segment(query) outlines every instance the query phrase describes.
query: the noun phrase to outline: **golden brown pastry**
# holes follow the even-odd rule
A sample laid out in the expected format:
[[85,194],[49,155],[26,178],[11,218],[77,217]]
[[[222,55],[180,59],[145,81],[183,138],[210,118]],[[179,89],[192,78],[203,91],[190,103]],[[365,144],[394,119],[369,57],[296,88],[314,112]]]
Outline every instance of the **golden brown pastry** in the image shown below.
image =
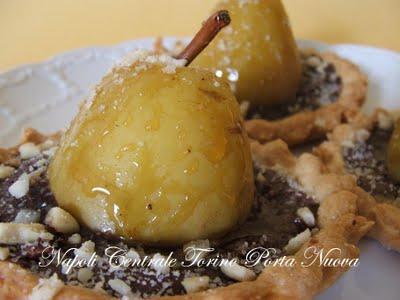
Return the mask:
[[247,113],[246,129],[250,137],[262,143],[280,138],[290,145],[296,145],[322,138],[340,124],[349,120],[353,114],[359,111],[365,100],[367,89],[367,80],[365,76],[356,65],[332,53],[320,53],[309,50],[301,50],[303,70],[303,79],[294,102],[280,106],[263,108],[258,106]]
[[359,184],[356,194],[360,195],[358,205],[360,214],[375,222],[374,226],[368,235],[378,240],[387,248],[400,251],[400,206],[398,201],[399,185],[397,181],[390,176],[387,166],[387,148],[393,129],[394,118],[386,111],[379,109],[370,117],[359,114],[352,123],[338,126],[329,137],[328,141],[323,143],[315,149],[315,153],[322,159],[329,170],[336,174],[351,174]]
[[[92,272],[74,270],[65,278],[61,267],[37,268],[36,264],[44,246],[57,245],[62,249],[73,246],[80,250],[75,254],[81,256],[96,251],[99,262],[103,262],[102,244],[115,245],[131,251],[130,255],[161,255],[162,249],[151,249],[138,245],[127,246],[106,236],[94,235],[82,228],[72,234],[63,234],[56,230],[65,229],[66,224],[61,224],[55,219],[49,222],[46,214],[57,206],[46,188],[47,180],[44,171],[57,146],[54,139],[49,139],[32,130],[28,130],[22,145],[16,149],[1,151],[8,154],[7,159],[1,161],[2,166],[12,166],[16,169],[0,182],[2,194],[1,203],[23,203],[22,207],[11,208],[7,213],[2,209],[0,228],[1,255],[6,247],[9,253],[0,264],[0,299],[23,299],[48,295],[56,299],[111,299],[113,295],[121,297],[170,295],[175,289],[162,289],[174,284],[177,294],[173,298],[192,299],[238,299],[262,297],[266,299],[309,299],[332,284],[349,266],[334,268],[314,263],[309,249],[328,251],[334,248],[339,248],[341,252],[331,251],[328,258],[354,259],[358,257],[359,251],[356,244],[374,223],[358,215],[357,203],[365,203],[369,198],[366,193],[361,193],[352,175],[332,174],[315,155],[305,153],[297,158],[290,153],[286,144],[280,140],[262,145],[253,141],[252,149],[256,171],[256,204],[249,219],[238,230],[223,239],[203,242],[222,252],[229,251],[230,255],[241,255],[239,249],[248,251],[257,246],[264,247],[275,246],[279,251],[277,257],[284,256],[297,262],[291,267],[273,266],[261,267],[245,266],[242,259],[232,267],[218,267],[208,274],[206,269],[196,271],[174,267],[170,268],[134,268],[122,269],[116,273],[108,273],[108,269],[93,267]],[[15,216],[24,206],[28,209],[40,211],[34,232],[41,235],[37,241],[38,235],[10,235],[3,230]],[[4,196],[5,187],[9,187],[21,178],[20,172],[25,170],[33,179],[26,194],[17,199],[13,195]],[[150,289],[139,282],[148,280],[163,283]],[[20,234],[28,224],[17,224],[14,228]],[[142,276],[140,281],[128,280],[129,276]],[[35,239],[28,244],[22,242],[28,237]],[[24,213],[25,218],[33,217]],[[187,296],[178,294],[189,292]],[[176,253],[183,251],[175,248]],[[16,236],[20,239],[16,245]]]

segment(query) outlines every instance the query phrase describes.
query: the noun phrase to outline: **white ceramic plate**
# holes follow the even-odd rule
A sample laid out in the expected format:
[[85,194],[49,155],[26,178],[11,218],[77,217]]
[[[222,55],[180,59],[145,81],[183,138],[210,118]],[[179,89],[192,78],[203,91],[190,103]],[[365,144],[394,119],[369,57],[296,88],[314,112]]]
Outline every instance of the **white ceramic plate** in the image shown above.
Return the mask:
[[[90,87],[96,83],[115,61],[128,52],[136,48],[150,48],[154,42],[151,38],[133,41],[110,47],[98,47],[82,49],[59,55],[48,61],[39,64],[22,66],[13,70],[0,74],[0,146],[10,146],[18,142],[22,127],[32,127],[38,129],[46,133],[50,133],[65,127],[76,113],[78,108],[78,103],[88,94]],[[373,300],[380,299],[391,300],[400,299],[400,255],[384,249],[376,242],[367,240],[361,244],[362,252],[360,265],[346,273],[336,284],[317,298],[321,300],[347,300],[352,299]],[[359,65],[368,76],[369,81],[368,100],[364,108],[367,112],[378,106],[382,106],[389,109],[400,108],[400,54],[382,49],[353,45],[336,45],[332,46],[310,41],[299,41],[300,47],[311,47],[320,50],[327,50],[335,52]],[[169,38],[165,40],[167,45],[173,45],[175,38]]]

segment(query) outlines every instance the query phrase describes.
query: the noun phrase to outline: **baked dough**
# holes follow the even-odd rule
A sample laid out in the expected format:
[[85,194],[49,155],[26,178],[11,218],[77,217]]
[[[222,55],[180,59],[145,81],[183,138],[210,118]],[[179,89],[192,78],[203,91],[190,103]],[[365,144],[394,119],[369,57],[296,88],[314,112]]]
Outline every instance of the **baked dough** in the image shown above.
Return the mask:
[[[302,262],[308,266],[311,258],[305,258],[305,250],[310,246],[327,251],[334,248],[340,249],[340,254],[336,251],[329,254],[328,258],[358,258],[359,250],[356,245],[360,239],[370,230],[374,222],[358,215],[356,203],[363,203],[370,201],[370,197],[358,188],[353,176],[342,174],[333,174],[326,168],[320,159],[313,155],[306,153],[297,158],[290,152],[286,143],[280,140],[262,145],[253,140],[251,147],[255,160],[266,168],[272,169],[292,177],[297,180],[303,190],[316,199],[320,203],[317,220],[319,232],[315,234],[292,256],[298,263],[293,267],[267,266],[255,281],[237,283],[223,287],[192,294],[179,296],[165,297],[167,299],[301,299],[311,299],[317,294],[331,285],[342,274],[348,270],[349,266],[339,267],[326,266],[315,263],[308,267],[301,266]],[[0,262],[0,299],[28,299],[39,280],[38,276],[29,272],[18,265],[8,262]],[[115,299],[97,290],[65,285],[58,289],[53,299],[58,300],[86,300]],[[38,143],[45,140],[44,136],[33,130],[27,130],[23,141]],[[0,151],[2,159],[0,163],[12,158],[13,149]]]
[[[363,104],[365,99],[367,88],[367,79],[357,66],[347,60],[329,52],[316,54],[324,60],[334,65],[337,73],[341,78],[342,82],[342,87],[338,99],[333,103],[321,107],[313,111],[303,111],[275,121],[260,119],[246,120],[245,126],[250,138],[257,140],[261,143],[263,143],[277,139],[281,139],[291,146],[314,140],[323,137],[334,129],[337,125],[347,122],[360,108]],[[312,53],[317,53],[312,50],[302,50],[303,53],[311,52]]]
[[[342,149],[343,145],[347,145],[355,142],[364,134],[359,134],[364,130],[369,131],[376,126],[386,126],[393,121],[391,115],[386,111],[382,109],[377,109],[370,117],[360,114],[355,117],[352,123],[340,125],[329,136],[329,140],[323,143],[313,151],[319,156],[327,167],[330,172],[340,175],[347,174],[344,159],[342,153]],[[400,251],[400,208],[394,205],[380,201],[376,201],[373,197],[361,188],[356,188],[356,194],[360,196],[358,205],[360,214],[376,223],[368,235],[377,240],[383,245],[388,248]]]

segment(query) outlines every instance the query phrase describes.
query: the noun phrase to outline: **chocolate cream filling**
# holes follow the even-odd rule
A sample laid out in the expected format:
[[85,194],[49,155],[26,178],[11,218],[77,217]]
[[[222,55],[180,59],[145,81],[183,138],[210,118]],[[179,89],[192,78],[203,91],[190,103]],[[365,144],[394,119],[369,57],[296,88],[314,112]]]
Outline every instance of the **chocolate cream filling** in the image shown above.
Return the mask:
[[[209,288],[228,285],[235,282],[222,272],[219,266],[196,266],[184,267],[179,264],[164,272],[159,272],[147,266],[135,266],[112,268],[109,263],[109,258],[105,254],[106,249],[112,245],[127,251],[132,248],[142,257],[159,253],[165,256],[172,252],[179,262],[185,261],[185,254],[182,247],[167,249],[148,247],[138,244],[128,244],[123,240],[113,236],[96,233],[81,226],[80,235],[82,241],[71,242],[70,236],[55,232],[51,227],[46,229],[54,235],[53,241],[39,240],[33,243],[17,245],[0,245],[10,249],[9,261],[16,263],[46,279],[56,273],[61,280],[68,284],[104,290],[114,296],[122,296],[109,285],[110,279],[119,279],[129,286],[134,295],[145,297],[156,295],[173,295],[186,293],[181,281],[187,277],[208,276],[210,281]],[[295,180],[271,170],[255,166],[255,184],[256,188],[254,205],[246,222],[219,240],[209,240],[210,246],[215,249],[206,258],[224,258],[228,259],[237,258],[242,265],[246,263],[246,255],[253,249],[259,247],[275,249],[271,258],[275,259],[286,254],[283,249],[290,239],[312,226],[307,226],[297,214],[298,208],[307,207],[315,214],[318,207],[313,198],[304,193]],[[36,214],[36,223],[43,223],[47,212],[57,204],[50,189],[46,173],[49,157],[43,154],[25,161],[19,159],[14,173],[5,179],[0,179],[0,222],[14,222],[21,209]],[[66,252],[73,247],[78,248],[86,241],[94,242],[97,255],[96,263],[91,269],[93,274],[83,282],[79,277],[79,268],[72,268],[67,274],[61,265],[57,265],[57,258],[50,262],[42,256],[51,255],[51,247],[66,254],[66,258],[74,258],[74,251]],[[9,188],[19,177],[22,173],[33,174],[28,193],[18,200],[9,193]],[[256,275],[262,271],[263,265],[249,267]]]
[[357,176],[358,185],[375,197],[377,201],[383,201],[391,203],[400,207],[400,184],[392,179],[389,175],[387,167],[387,161],[386,153],[388,145],[393,129],[383,129],[376,127],[370,132],[369,138],[364,142],[359,142],[355,143],[354,147],[350,147],[344,148],[344,155],[346,167],[351,173]]

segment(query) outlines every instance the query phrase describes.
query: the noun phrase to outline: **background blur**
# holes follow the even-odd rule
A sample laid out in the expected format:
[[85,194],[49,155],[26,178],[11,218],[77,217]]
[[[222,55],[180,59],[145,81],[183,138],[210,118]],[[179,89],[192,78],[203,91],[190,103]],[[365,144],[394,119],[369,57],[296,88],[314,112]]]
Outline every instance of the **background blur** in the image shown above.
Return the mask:
[[[172,35],[183,36],[192,35],[199,27],[217,0],[0,0],[0,71],[20,64],[40,61],[58,53],[85,46],[114,44],[131,39],[150,36]],[[283,0],[289,15],[296,37],[323,41],[330,43],[358,43],[378,46],[400,51],[400,0]]]

